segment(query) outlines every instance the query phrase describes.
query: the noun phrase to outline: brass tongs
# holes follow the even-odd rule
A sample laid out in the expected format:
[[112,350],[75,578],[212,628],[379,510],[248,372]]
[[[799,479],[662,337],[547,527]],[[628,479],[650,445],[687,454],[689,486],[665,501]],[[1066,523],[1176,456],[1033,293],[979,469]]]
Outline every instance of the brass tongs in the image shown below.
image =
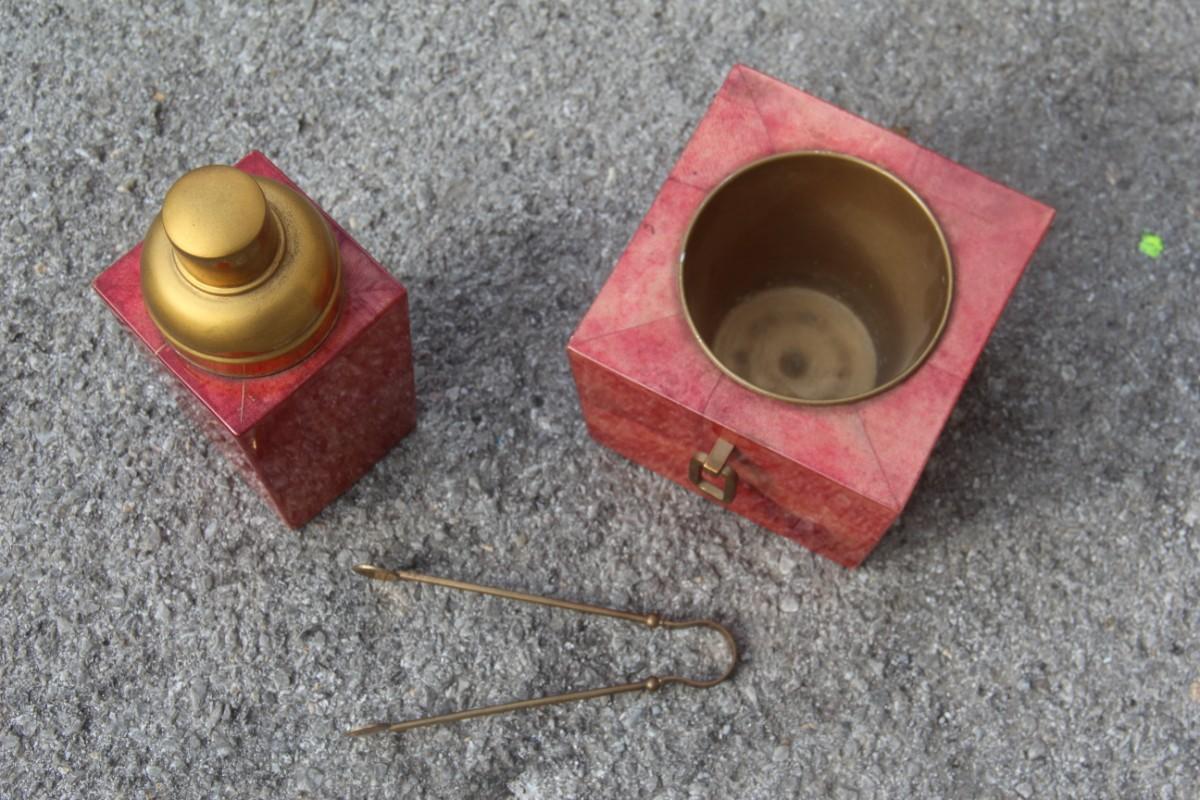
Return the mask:
[[644,625],[651,629],[660,627],[672,629],[707,627],[721,634],[729,649],[731,657],[728,668],[717,678],[700,680],[673,675],[646,677],[640,681],[517,701],[395,723],[374,723],[346,732],[350,737],[385,732],[397,733],[420,727],[457,721],[547,705],[597,698],[641,690],[654,691],[668,684],[680,684],[697,688],[709,688],[726,680],[734,673],[738,660],[737,644],[729,630],[723,625],[711,619],[678,621],[663,619],[657,613],[644,614],[608,608],[481,585],[404,570],[389,570],[367,564],[353,566],[355,572],[372,579],[387,581],[410,581],[483,594],[583,613],[619,618]]

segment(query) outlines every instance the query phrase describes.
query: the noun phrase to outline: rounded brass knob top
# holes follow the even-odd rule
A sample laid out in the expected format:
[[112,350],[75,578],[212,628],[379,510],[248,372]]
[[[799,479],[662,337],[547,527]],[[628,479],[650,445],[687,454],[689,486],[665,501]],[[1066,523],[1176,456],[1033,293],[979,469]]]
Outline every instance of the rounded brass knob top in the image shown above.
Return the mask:
[[142,294],[151,317],[175,351],[197,366],[222,375],[248,377],[265,375],[288,368],[313,352],[333,327],[342,303],[341,257],[332,231],[320,212],[298,192],[278,182],[252,176],[232,167],[214,165],[198,168],[182,176],[168,191],[162,209],[146,236],[141,257]]
[[161,215],[163,230],[176,251],[176,260],[201,287],[229,290],[250,285],[262,278],[280,254],[281,232],[261,187],[253,177],[232,167],[211,164],[184,174],[167,192]]
[[199,168],[185,174],[169,190],[162,206],[162,217],[165,230],[175,247],[192,256],[204,259],[219,259],[233,255],[250,245],[258,235],[267,217],[267,204],[263,192],[251,176],[230,166],[212,165]]

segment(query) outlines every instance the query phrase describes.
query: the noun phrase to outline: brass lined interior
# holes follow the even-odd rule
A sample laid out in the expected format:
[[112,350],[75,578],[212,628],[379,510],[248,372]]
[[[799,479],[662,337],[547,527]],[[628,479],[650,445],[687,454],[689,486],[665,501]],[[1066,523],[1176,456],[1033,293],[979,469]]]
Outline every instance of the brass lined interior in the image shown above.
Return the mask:
[[681,290],[686,313],[700,343],[721,368],[751,389],[799,404],[849,402],[880,392],[909,375],[931,351],[948,317],[952,291],[952,268],[944,236],[930,211],[908,187],[886,171],[853,157],[830,153],[804,152],[772,157],[745,168],[712,192],[691,224],[681,259]]

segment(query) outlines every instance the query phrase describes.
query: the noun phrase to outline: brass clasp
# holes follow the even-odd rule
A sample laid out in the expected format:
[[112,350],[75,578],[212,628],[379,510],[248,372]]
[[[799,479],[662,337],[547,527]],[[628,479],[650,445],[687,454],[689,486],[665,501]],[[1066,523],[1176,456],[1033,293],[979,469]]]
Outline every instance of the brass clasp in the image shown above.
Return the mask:
[[[693,455],[689,464],[689,479],[697,488],[714,498],[724,503],[728,503],[734,498],[737,487],[737,475],[727,461],[734,449],[734,445],[723,438],[719,438],[708,453],[698,452]],[[721,479],[721,485],[717,484],[717,479]]]

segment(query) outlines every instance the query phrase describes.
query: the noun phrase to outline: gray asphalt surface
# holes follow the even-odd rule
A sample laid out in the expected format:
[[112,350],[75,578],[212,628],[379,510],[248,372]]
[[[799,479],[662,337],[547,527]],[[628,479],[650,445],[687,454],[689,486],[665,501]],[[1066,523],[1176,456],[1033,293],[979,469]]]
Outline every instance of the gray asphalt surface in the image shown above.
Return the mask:
[[[4,2],[0,17],[0,175],[0,292],[0,797],[1035,798],[1195,798],[1200,795],[1200,292],[1200,19],[1189,2],[901,3],[578,4],[492,3],[119,4]],[[695,497],[589,441],[562,349],[732,63],[745,62],[883,124],[909,126],[913,139],[1055,206],[1060,216],[988,345],[906,514],[860,571],[845,571]],[[142,236],[170,183],[188,167],[237,159],[255,147],[269,154],[410,288],[420,414],[417,431],[299,535],[285,529],[174,405],[166,383],[90,290],[89,280]],[[345,739],[347,727],[599,683],[674,665],[702,672],[718,665],[719,643],[417,587],[371,584],[348,569],[362,560],[675,616],[712,615],[732,625],[746,653],[735,682],[705,692],[671,689],[385,737]],[[1163,238],[1159,259],[1138,252],[1144,231]]]

